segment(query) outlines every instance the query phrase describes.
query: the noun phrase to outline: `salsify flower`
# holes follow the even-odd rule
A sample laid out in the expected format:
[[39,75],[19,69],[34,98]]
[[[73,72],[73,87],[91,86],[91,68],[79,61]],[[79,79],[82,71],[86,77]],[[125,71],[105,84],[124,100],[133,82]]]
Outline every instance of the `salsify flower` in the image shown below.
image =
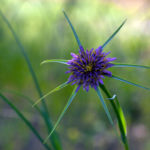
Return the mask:
[[[52,130],[45,140],[44,142],[48,141],[47,140],[51,135],[54,131],[61,120],[64,114],[70,105],[77,93],[80,87],[82,86],[84,90],[88,91],[89,87],[94,88],[96,92],[102,103],[103,107],[110,122],[113,126],[113,122],[110,114],[106,104],[102,95],[100,87],[104,84],[102,80],[106,77],[109,77],[135,86],[149,90],[150,90],[150,88],[145,87],[126,80],[116,76],[111,73],[108,69],[111,67],[133,67],[150,69],[150,67],[146,66],[137,65],[129,64],[121,64],[113,63],[111,62],[117,59],[115,58],[111,58],[107,56],[110,52],[103,52],[104,47],[109,43],[122,27],[126,21],[126,20],[122,23],[112,35],[108,38],[104,44],[95,49],[87,50],[89,49],[84,49],[73,26],[65,12],[63,11],[66,18],[72,30],[79,47],[79,54],[71,53],[72,59],[68,60],[57,59],[47,60],[43,61],[42,64],[55,62],[63,64],[68,65],[68,71],[65,73],[70,73],[70,76],[68,80],[51,91],[38,100],[37,100],[33,106],[40,102],[42,99],[50,94],[59,90],[70,84],[72,85],[76,85],[64,109],[60,115],[57,121]],[[126,139],[126,125],[124,116],[121,107],[120,109],[120,105],[117,101],[117,107],[113,104],[112,104],[114,108],[117,115],[120,128],[120,131],[122,135],[123,141],[125,145],[126,149],[128,149],[128,147]],[[112,95],[114,96],[108,98],[112,100],[116,98],[116,95]],[[109,95],[105,88],[103,85],[103,90]]]
[[83,47],[81,45],[80,47],[79,54],[77,55],[73,53],[71,53],[71,55],[73,58],[66,63],[69,65],[69,71],[66,72],[71,74],[68,80],[68,83],[72,82],[72,86],[73,84],[77,84],[78,85],[77,90],[79,89],[82,84],[84,90],[88,91],[90,86],[96,90],[99,85],[99,84],[103,84],[103,80],[104,76],[112,77],[112,73],[110,71],[106,70],[114,65],[109,62],[116,60],[115,59],[117,58],[108,58],[107,55],[111,52],[106,53],[101,51],[103,50],[101,46],[94,50],[95,49],[87,50],[85,51]]

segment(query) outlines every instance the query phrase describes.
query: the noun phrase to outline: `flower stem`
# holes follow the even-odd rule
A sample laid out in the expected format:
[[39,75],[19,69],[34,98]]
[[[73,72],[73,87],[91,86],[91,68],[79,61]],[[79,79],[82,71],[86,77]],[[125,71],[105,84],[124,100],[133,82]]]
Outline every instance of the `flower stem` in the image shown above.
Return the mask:
[[[113,100],[109,100],[109,101],[111,104],[117,118],[119,128],[121,135],[121,137],[124,147],[125,150],[129,150],[128,142],[126,134],[126,125],[122,109],[121,108],[118,100],[116,96],[115,101]],[[104,85],[100,85],[101,88],[108,98],[112,97],[112,96],[109,91],[108,91]]]

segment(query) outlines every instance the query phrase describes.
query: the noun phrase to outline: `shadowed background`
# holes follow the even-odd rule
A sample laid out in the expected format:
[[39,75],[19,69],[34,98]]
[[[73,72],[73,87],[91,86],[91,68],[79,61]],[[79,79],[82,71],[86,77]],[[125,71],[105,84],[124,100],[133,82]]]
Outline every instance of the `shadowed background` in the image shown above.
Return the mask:
[[[122,22],[127,17],[127,22],[114,39],[106,46],[105,51],[111,51],[110,57],[117,57],[116,62],[124,63],[141,64],[150,66],[150,16],[149,1],[144,0],[124,1],[115,0],[110,1],[98,0],[76,0],[54,0],[0,0],[0,8],[13,26],[21,41],[25,49],[28,54],[37,76],[43,93],[46,93],[60,84],[66,81],[69,76],[65,74],[67,67],[60,64],[47,64],[40,66],[41,62],[46,59],[71,59],[70,52],[78,53],[78,46],[70,28],[62,12],[62,8],[66,11],[76,30],[83,45],[87,49],[96,48],[104,43],[105,41]],[[121,150],[123,148],[117,134],[110,124],[98,98],[94,90],[90,89],[88,93],[80,89],[80,90],[57,129],[64,150]],[[25,62],[11,33],[0,16],[0,88],[25,115],[25,116],[31,120],[33,124],[45,138],[47,135],[43,121],[39,115],[25,99],[5,91],[10,90],[17,91],[32,98],[35,102],[39,97],[35,89],[32,79]],[[104,81],[105,85],[110,89],[112,93],[117,95],[125,114],[127,122],[129,143],[132,150],[149,150],[150,144],[150,92],[121,82],[113,79],[106,78]],[[43,147],[32,133],[10,108],[0,100],[0,149],[5,150],[43,150]],[[68,99],[72,91],[73,87],[69,86],[47,97],[47,104],[53,124],[57,119]],[[114,74],[134,82],[150,87],[150,70],[131,68],[112,68],[111,70]],[[110,105],[108,105],[112,113],[114,115]]]

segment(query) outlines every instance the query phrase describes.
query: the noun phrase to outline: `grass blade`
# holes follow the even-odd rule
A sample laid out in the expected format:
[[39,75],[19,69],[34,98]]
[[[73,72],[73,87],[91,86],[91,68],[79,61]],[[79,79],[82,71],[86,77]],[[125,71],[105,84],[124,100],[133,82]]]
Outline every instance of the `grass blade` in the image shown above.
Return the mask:
[[67,103],[59,117],[52,130],[49,135],[48,135],[44,141],[44,143],[46,143],[48,139],[52,134],[58,125],[65,113],[68,108],[72,102],[77,93],[76,91],[77,87],[76,85]]
[[63,64],[67,65],[69,64],[67,64],[68,60],[58,59],[52,59],[50,60],[46,60],[42,62],[41,61],[41,65],[48,63],[53,63],[54,62]]
[[145,87],[140,85],[126,80],[116,76],[112,75],[112,77],[111,78],[124,82],[131,85],[136,86],[140,88],[147,89],[145,90],[150,90],[150,88]]
[[111,124],[113,125],[113,122],[110,114],[106,104],[105,103],[104,99],[99,88],[100,87],[97,87],[96,91],[100,99],[104,109]]
[[[13,28],[7,19],[4,15],[0,9],[0,15],[3,19],[6,24],[11,32],[18,46],[20,51],[24,57],[24,58],[26,62],[32,77],[34,83],[37,91],[40,97],[44,96],[43,95],[38,82],[37,78],[32,66],[28,56],[26,53],[24,48],[21,42],[18,37]],[[43,99],[42,104],[43,109],[42,109],[44,116],[44,118],[43,118],[47,127],[49,133],[50,130],[51,132],[52,126],[51,121],[49,115],[47,107]],[[62,149],[61,146],[60,142],[57,135],[55,133],[53,137],[52,135],[51,141],[54,148],[57,149],[61,150]]]
[[77,42],[80,49],[80,46],[82,46],[77,34],[70,20],[64,10],[63,11],[64,15],[71,28]]
[[117,29],[107,40],[102,46],[103,49],[114,37],[119,31],[125,23],[126,22],[126,18],[123,22]]
[[[29,97],[19,92],[11,90],[7,90],[5,88],[4,90],[0,90],[1,91],[3,92],[1,93],[9,93],[13,94],[17,96],[25,99],[32,105],[34,104],[34,101]],[[36,107],[35,105],[35,109],[39,112],[42,117],[43,117],[43,113],[42,112],[37,105]]]
[[115,94],[110,98],[106,98],[109,100],[114,100],[116,98],[116,94]]
[[14,104],[12,104],[10,100],[8,100],[5,96],[0,93],[0,95],[1,99],[11,107],[16,113],[24,122],[29,128],[38,139],[43,146],[48,150],[51,150],[49,146],[47,144],[43,144],[43,139],[42,138],[37,131],[32,125],[25,117],[17,108]]
[[54,89],[49,92],[39,99],[32,105],[32,107],[36,106],[39,102],[43,100],[43,98],[44,98],[51,94],[60,90],[68,85],[68,81],[58,86]]
[[130,67],[141,68],[150,69],[150,67],[148,66],[138,65],[128,64],[114,63],[113,64],[115,65],[111,67]]
[[[125,148],[125,150],[129,150],[128,142],[127,137],[127,127],[125,117],[123,111],[117,98],[117,95],[114,100],[110,100],[109,102],[110,102],[115,113],[117,118],[119,129],[120,130],[121,138]],[[112,97],[112,96],[109,91],[108,91],[104,85],[100,84],[101,89],[102,89],[108,98]]]

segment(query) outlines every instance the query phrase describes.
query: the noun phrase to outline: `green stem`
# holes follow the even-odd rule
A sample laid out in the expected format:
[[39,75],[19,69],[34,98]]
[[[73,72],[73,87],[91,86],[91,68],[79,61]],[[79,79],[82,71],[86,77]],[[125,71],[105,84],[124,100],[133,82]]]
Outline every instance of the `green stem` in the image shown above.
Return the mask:
[[[118,124],[121,135],[122,141],[124,145],[125,150],[129,150],[128,142],[125,129],[124,130],[124,125],[122,124],[124,124],[121,118],[123,117],[121,115],[118,108],[117,109],[117,105],[120,107],[119,101],[118,100],[116,96],[115,100],[109,100],[109,102],[110,102],[115,113],[118,121]],[[112,97],[112,96],[109,91],[108,91],[104,85],[100,85],[100,86],[103,91],[107,96],[108,98]],[[116,100],[117,104],[115,103]]]
[[1,99],[9,105],[16,113],[25,123],[30,129],[38,139],[41,143],[47,150],[52,150],[50,148],[47,144],[43,144],[43,139],[42,138],[37,131],[32,125],[25,117],[15,106],[15,105],[12,104],[5,96],[0,93],[0,95]]
[[[32,66],[28,56],[26,53],[26,52],[21,42],[18,37],[13,28],[7,19],[4,15],[0,9],[0,14],[4,21],[7,25],[15,39],[18,46],[22,54],[23,55],[28,67],[30,72],[35,85],[37,91],[40,97],[43,97],[43,95],[38,82],[37,78]],[[48,132],[50,132],[52,128],[52,124],[50,119],[47,107],[44,101],[44,98],[42,101],[42,110],[44,118],[43,118],[47,126]],[[54,134],[53,135],[50,140],[51,141],[53,146],[55,150],[60,150],[62,149],[60,143],[59,138],[58,140],[58,135],[56,135],[56,133]]]

